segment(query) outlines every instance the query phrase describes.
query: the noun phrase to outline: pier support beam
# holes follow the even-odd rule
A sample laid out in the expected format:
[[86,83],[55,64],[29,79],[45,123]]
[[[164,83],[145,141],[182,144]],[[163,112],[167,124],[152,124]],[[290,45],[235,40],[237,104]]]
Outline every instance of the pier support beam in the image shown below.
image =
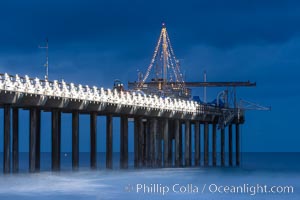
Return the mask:
[[36,158],[35,167],[36,171],[39,171],[40,169],[40,155],[41,149],[40,151],[41,137],[41,111],[40,109],[36,109]]
[[30,125],[29,150],[29,171],[32,172],[39,171],[40,169],[40,140],[41,134],[40,136],[41,122],[41,112],[38,108],[34,107],[32,108],[30,108]]
[[147,119],[147,167],[151,167],[152,166],[151,159],[152,142],[151,131],[151,119]]
[[197,167],[200,163],[200,125],[199,121],[196,121],[195,124],[194,129],[195,147],[195,164]]
[[156,147],[155,143],[157,134],[157,120],[158,119],[154,118],[150,120],[150,165],[153,167],[155,167],[156,163]]
[[164,142],[164,167],[169,167],[169,151],[168,153],[169,149],[169,123],[168,119],[163,119],[163,126]]
[[10,134],[11,130],[10,130],[11,112],[11,106],[6,104],[5,106],[4,104],[4,149],[3,154],[4,152],[3,161],[3,169],[4,173],[10,173],[10,156],[11,158],[10,151]]
[[182,144],[181,137],[180,138],[180,133],[181,125],[178,119],[175,119],[174,122],[174,126],[175,142],[175,165],[176,167],[180,167],[181,165],[181,161],[180,152]]
[[126,116],[121,116],[120,123],[121,123],[120,126],[120,166],[123,170],[124,169],[128,168],[128,117]]
[[145,119],[147,120],[143,122],[144,132],[144,159],[143,164],[144,166],[148,166],[149,164],[149,148],[150,150],[149,146],[150,142],[148,141],[150,141],[149,126],[149,119]]
[[78,170],[79,166],[79,112],[77,111],[73,111],[72,116],[72,169],[74,170]]
[[97,114],[96,112],[92,112],[90,115],[90,165],[91,169],[96,169],[97,167],[97,133]]
[[108,169],[112,169],[113,167],[112,157],[113,155],[113,122],[112,115],[107,115],[106,120],[106,168]]
[[13,144],[12,150],[13,156],[13,172],[15,173],[19,171],[19,112],[18,108],[13,108],[13,142],[12,140]]
[[37,108],[31,108],[30,111],[30,127],[29,150],[29,171],[31,172],[35,172],[36,168],[36,152],[37,134]]
[[185,123],[185,166],[191,166],[191,130],[190,132],[191,128],[191,125],[189,120],[186,120]]
[[[141,150],[140,147],[141,143],[140,142],[140,118],[136,117],[135,119],[134,117],[134,166],[135,168],[139,167]],[[121,133],[122,135],[122,131],[121,129]],[[122,121],[122,119],[120,120]],[[122,122],[120,123],[122,124]]]
[[230,124],[228,128],[229,139],[228,137],[229,141],[229,166],[232,166],[233,165],[232,158],[232,124]]
[[182,126],[183,124],[180,120],[179,123],[179,155],[180,167],[184,166],[183,165],[183,140],[182,142],[183,133]]
[[52,111],[52,169],[53,171],[57,171],[60,170],[60,156],[61,150],[60,152],[61,140],[61,113],[60,111],[55,109],[55,110]]
[[225,166],[225,128],[222,128],[221,131],[221,166]]
[[204,165],[207,166],[208,166],[209,162],[209,140],[208,135],[209,129],[208,124],[209,123],[205,122],[204,127]]
[[213,144],[212,144],[213,146],[213,150],[212,148],[213,154],[213,166],[216,166],[217,161],[217,157],[216,146],[217,146],[216,143],[216,136],[217,128],[215,122],[213,125],[213,136],[212,141],[213,139]]
[[144,138],[144,125],[143,120],[142,118],[138,118],[138,133],[139,137],[138,146],[138,161],[139,165],[142,165],[144,162],[144,147],[145,143]]
[[168,121],[169,125],[168,124],[169,128],[169,136],[168,149],[169,147],[168,152],[168,166],[171,167],[173,166],[173,151],[172,153],[173,147],[174,131],[174,120],[168,120],[169,122]]
[[240,164],[240,134],[239,129],[239,125],[237,122],[236,127],[236,165],[239,166]]
[[158,167],[162,167],[162,137],[163,129],[162,122],[163,121],[159,120],[157,122],[157,135],[155,144],[156,146],[157,153],[157,157],[156,160],[157,158],[156,166]]

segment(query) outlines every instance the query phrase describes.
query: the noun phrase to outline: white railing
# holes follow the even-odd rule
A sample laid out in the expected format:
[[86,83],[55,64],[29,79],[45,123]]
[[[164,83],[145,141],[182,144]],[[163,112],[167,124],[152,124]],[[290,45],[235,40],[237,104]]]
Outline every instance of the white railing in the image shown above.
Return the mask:
[[6,74],[0,74],[0,91],[7,91],[28,94],[42,95],[45,96],[66,98],[94,102],[117,104],[120,104],[124,106],[131,106],[144,107],[152,109],[158,109],[164,111],[169,111],[190,113],[197,114],[203,105],[201,105],[195,101],[178,99],[168,98],[164,98],[153,95],[143,95],[139,93],[132,92],[126,91],[126,92],[113,90],[113,91],[109,89],[105,90],[102,88],[97,88],[96,86],[90,87],[88,86],[76,85],[72,83],[68,84],[65,81],[59,82],[56,80],[52,82],[45,80],[40,80],[37,78],[33,79],[28,77],[27,75],[24,77],[20,77],[17,75],[13,76]]

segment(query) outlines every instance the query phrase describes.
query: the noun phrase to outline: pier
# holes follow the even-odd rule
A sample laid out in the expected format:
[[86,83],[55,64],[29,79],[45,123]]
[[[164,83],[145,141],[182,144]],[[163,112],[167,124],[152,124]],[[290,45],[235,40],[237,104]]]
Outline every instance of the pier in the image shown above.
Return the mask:
[[[59,171],[61,166],[61,137],[62,115],[72,115],[72,170],[79,170],[79,137],[80,115],[88,115],[90,119],[90,135],[84,137],[90,137],[90,169],[98,169],[97,152],[97,138],[102,134],[106,134],[106,161],[105,165],[108,170],[115,167],[113,161],[113,145],[115,140],[120,140],[120,168],[125,169],[129,167],[128,145],[129,139],[133,139],[134,149],[134,158],[133,162],[135,168],[183,167],[240,166],[240,127],[244,122],[245,109],[239,107],[236,101],[236,87],[254,87],[256,83],[248,82],[207,82],[205,72],[203,82],[191,82],[185,81],[180,70],[180,62],[176,58],[164,22],[153,56],[145,74],[138,73],[138,80],[134,82],[128,82],[128,90],[125,90],[123,84],[117,79],[113,89],[107,89],[85,85],[48,80],[48,53],[46,57],[46,73],[45,80],[16,75],[0,74],[0,108],[4,110],[3,131],[4,135],[3,168],[4,173],[18,172],[19,166],[19,134],[26,134],[26,130],[19,131],[19,113],[20,109],[28,110],[29,136],[29,172],[35,172],[40,170],[41,144],[41,126],[45,123],[51,123],[51,165],[53,171]],[[206,87],[223,87],[228,88],[219,93],[213,102],[206,102]],[[191,87],[204,87],[204,97],[202,102],[199,96],[192,98]],[[106,132],[97,131],[97,117],[106,118]],[[120,138],[116,138],[114,130],[113,118],[119,118]],[[51,112],[51,121],[45,122],[43,118],[43,112]],[[129,137],[129,123],[133,123],[133,138]],[[243,101],[251,106],[256,106],[248,102]],[[46,47],[48,51],[48,40]]]
[[[19,134],[26,134],[26,130],[19,131],[19,109],[29,110],[28,122],[30,127],[28,131],[29,141],[29,172],[36,172],[40,170],[40,143],[42,118],[43,112],[51,112],[51,117],[51,131],[52,155],[51,164],[53,172],[60,170],[61,138],[61,115],[72,115],[72,164],[72,168],[76,171],[79,167],[79,123],[80,115],[90,115],[90,165],[91,169],[97,169],[97,144],[96,139],[99,134],[106,134],[106,168],[110,169],[114,167],[113,158],[113,151],[114,129],[113,118],[120,118],[120,168],[128,168],[128,123],[134,123],[134,167],[181,167],[204,166],[240,166],[240,125],[244,123],[244,111],[238,108],[219,108],[189,100],[165,98],[154,95],[143,95],[139,93],[106,89],[101,88],[70,84],[63,82],[34,79],[27,76],[23,77],[16,75],[0,74],[0,105],[4,112],[3,131],[4,135],[3,168],[4,173],[18,172],[19,164]],[[97,119],[100,115],[106,117],[106,133],[97,131]],[[232,113],[229,121],[224,122],[224,113]],[[225,138],[227,138],[229,149],[225,149]],[[225,157],[225,152],[228,152],[229,158]],[[212,146],[212,154],[209,153]],[[220,152],[216,148],[220,146]],[[217,154],[221,155],[219,160]],[[232,162],[235,156],[235,163]],[[227,123],[226,125],[219,123]]]

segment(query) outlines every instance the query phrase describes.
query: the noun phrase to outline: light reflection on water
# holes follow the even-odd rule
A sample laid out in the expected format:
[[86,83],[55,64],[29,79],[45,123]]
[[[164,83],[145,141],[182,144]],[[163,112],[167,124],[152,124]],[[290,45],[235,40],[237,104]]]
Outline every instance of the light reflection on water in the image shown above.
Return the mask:
[[[294,194],[256,194],[254,199],[300,199],[300,182],[299,184],[300,173],[299,154],[260,154],[256,155],[244,155],[243,160],[243,166],[240,168],[202,168],[185,168],[141,169],[136,170],[131,168],[127,170],[105,170],[104,165],[100,164],[104,156],[99,154],[99,169],[93,171],[88,169],[88,163],[81,163],[81,170],[77,172],[72,172],[70,166],[69,160],[62,158],[62,165],[63,171],[59,172],[51,172],[47,171],[49,167],[42,168],[42,172],[30,174],[23,167],[20,174],[0,175],[0,199],[31,199],[35,200],[46,199],[142,199],[242,199],[253,199],[253,196],[246,194],[223,194],[211,193],[207,190],[202,193],[201,191],[197,193],[187,192],[179,193],[169,192],[164,195],[158,192],[136,192],[136,184],[143,184],[150,186],[157,183],[161,187],[166,186],[170,188],[175,184],[179,184],[185,187],[191,184],[197,187],[201,190],[204,184],[233,185],[252,184],[281,185],[292,185],[294,188]],[[89,161],[89,154],[82,154],[80,159]],[[26,159],[21,159],[22,164],[21,162],[21,166],[28,164]],[[41,160],[48,160],[48,158],[44,158]],[[117,157],[114,161],[117,163]]]

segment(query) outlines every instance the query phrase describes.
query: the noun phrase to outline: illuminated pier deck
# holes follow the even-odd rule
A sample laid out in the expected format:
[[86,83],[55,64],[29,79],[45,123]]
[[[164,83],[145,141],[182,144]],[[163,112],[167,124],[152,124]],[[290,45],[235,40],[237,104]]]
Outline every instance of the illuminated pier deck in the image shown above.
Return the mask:
[[[64,82],[34,79],[27,76],[21,77],[17,75],[0,74],[0,104],[4,111],[4,172],[8,173],[12,170],[18,172],[18,134],[26,134],[25,131],[19,132],[19,109],[29,110],[29,117],[28,121],[30,125],[29,136],[29,172],[39,171],[40,165],[40,141],[42,112],[51,112],[52,116],[51,122],[52,126],[52,170],[60,170],[61,126],[61,114],[72,114],[72,163],[73,169],[78,169],[79,163],[79,114],[90,114],[91,168],[97,168],[96,152],[97,146],[96,140],[97,134],[106,134],[106,165],[108,169],[113,167],[112,159],[113,131],[112,117],[120,117],[121,134],[120,145],[120,168],[128,168],[128,123],[134,121],[134,167],[143,167],[148,166],[155,167],[188,166],[201,164],[201,145],[204,144],[204,165],[209,165],[211,159],[213,166],[217,165],[217,145],[216,136],[218,127],[220,128],[221,140],[221,165],[225,165],[225,132],[228,126],[229,156],[229,165],[233,165],[233,156],[232,126],[235,125],[235,139],[236,165],[240,164],[239,145],[239,125],[244,122],[244,113],[241,109],[207,105],[195,101],[170,98],[164,98],[154,95],[143,95],[137,92],[127,92],[73,84]],[[106,116],[106,133],[97,133],[97,116]],[[210,143],[212,147],[212,159],[209,155]],[[204,141],[200,140],[202,134],[204,134]],[[12,156],[11,151],[11,134],[12,136]],[[192,151],[196,153],[192,159]],[[202,125],[204,132],[200,132]],[[12,168],[10,165],[12,159]],[[194,134],[190,133],[194,130]]]

